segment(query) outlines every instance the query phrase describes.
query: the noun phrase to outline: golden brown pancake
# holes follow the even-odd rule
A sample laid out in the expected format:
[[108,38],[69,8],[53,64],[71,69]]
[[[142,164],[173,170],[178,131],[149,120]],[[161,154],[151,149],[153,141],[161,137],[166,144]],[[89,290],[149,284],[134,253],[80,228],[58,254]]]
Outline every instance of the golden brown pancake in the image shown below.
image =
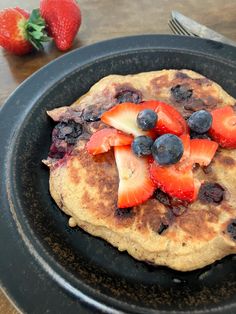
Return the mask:
[[171,199],[164,193],[157,191],[152,198],[140,205],[132,208],[122,209],[117,208],[118,174],[114,158],[113,151],[96,156],[92,156],[87,153],[85,146],[92,133],[106,126],[98,120],[102,112],[121,102],[130,101],[138,103],[144,100],[156,99],[171,104],[186,118],[194,112],[203,108],[209,110],[228,105],[235,105],[235,99],[228,95],[219,85],[197,73],[189,70],[163,70],[124,76],[118,75],[111,75],[102,79],[91,88],[88,93],[78,99],[72,106],[59,108],[48,112],[49,116],[56,121],[64,121],[73,120],[80,124],[83,132],[74,145],[70,145],[70,153],[59,159],[56,155],[48,158],[45,162],[50,167],[50,192],[58,206],[70,217],[69,222],[70,226],[78,226],[94,236],[101,237],[122,251],[126,251],[136,259],[159,265],[164,265],[180,271],[188,271],[204,267],[227,255],[236,253],[236,150],[219,149],[210,165],[206,168],[196,167],[194,171],[194,176],[204,182],[199,193],[198,200],[191,205]]

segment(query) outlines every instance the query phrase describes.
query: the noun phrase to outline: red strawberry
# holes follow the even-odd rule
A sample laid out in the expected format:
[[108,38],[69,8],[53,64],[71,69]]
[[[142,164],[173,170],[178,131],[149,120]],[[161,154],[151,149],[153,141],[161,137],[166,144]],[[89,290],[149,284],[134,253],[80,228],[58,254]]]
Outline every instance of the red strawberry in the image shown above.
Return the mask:
[[42,17],[46,20],[50,34],[54,38],[57,48],[62,51],[65,51],[71,48],[74,39],[78,31],[81,24],[81,13],[80,8],[78,4],[75,0],[40,0],[40,10]]
[[48,38],[44,32],[45,26],[44,20],[39,16],[38,10],[33,10],[31,15],[29,18],[29,14],[21,8],[11,8],[0,11],[0,46],[13,53],[19,55],[23,55],[28,53],[32,51],[33,46],[38,49],[42,48],[41,42],[48,40]]
[[118,208],[123,208],[130,207],[138,205],[142,203],[151,197],[155,189],[155,187],[149,175],[149,166],[147,158],[144,157],[140,158],[134,155],[132,151],[130,146],[116,146],[114,149],[117,168],[118,168],[119,176],[118,203]]
[[108,111],[102,114],[101,119],[104,123],[109,125],[113,127],[126,133],[134,135],[134,136],[147,135],[154,137],[154,131],[143,131],[139,128],[138,128],[136,120],[139,112],[144,109],[144,104],[124,103],[122,103],[115,106]]
[[196,194],[194,181],[193,174],[192,170],[190,168],[178,170],[178,169],[175,165],[167,166],[160,166],[155,162],[150,165],[150,175],[155,184],[165,192],[171,196],[176,197],[182,200],[186,200],[190,202],[194,200]]
[[157,109],[156,107],[156,111],[158,115],[158,120],[156,128],[159,134],[171,133],[176,135],[178,136],[184,133],[187,133],[188,127],[187,129],[187,124],[186,122],[181,115],[175,108],[170,105],[166,104],[162,102],[157,102],[159,103]]
[[30,16],[29,12],[21,8],[17,7],[13,8],[18,11],[20,13],[21,13],[27,20]]
[[87,149],[90,154],[94,155],[106,152],[110,150],[111,146],[118,146],[129,145],[133,142],[133,137],[123,133],[115,129],[107,128],[100,130],[93,134],[87,144]]
[[188,133],[188,127],[186,122],[179,112],[172,106],[163,102],[154,100],[149,100],[151,101],[146,101],[142,103],[143,109],[151,109],[158,113],[158,119],[157,123],[156,128],[159,134],[171,133],[176,135],[180,135],[184,133]]
[[183,146],[184,148],[184,152],[182,157],[180,161],[180,162],[187,161],[185,160],[189,159],[190,155],[190,138],[189,134],[184,134],[180,136],[180,138],[182,141]]
[[233,108],[232,106],[227,106],[225,107],[216,109],[212,111],[211,110],[212,118],[213,118],[212,125],[209,131],[209,133],[212,139],[217,142],[221,146],[227,148],[236,148],[236,113]]
[[216,142],[206,139],[192,139],[190,142],[190,146],[191,154],[190,158],[192,163],[197,163],[202,166],[206,166],[209,165],[213,158],[215,154],[218,147],[218,145]]
[[190,145],[190,138],[188,134],[184,134],[180,137],[184,147],[184,152],[182,157],[180,161],[173,165],[167,166],[161,166],[154,162],[150,165],[150,175],[155,184],[165,192],[171,196],[176,197],[182,200],[186,200],[190,202],[194,201],[196,199],[200,185],[198,180],[194,179],[192,169],[192,163],[190,159],[190,152],[191,154]]

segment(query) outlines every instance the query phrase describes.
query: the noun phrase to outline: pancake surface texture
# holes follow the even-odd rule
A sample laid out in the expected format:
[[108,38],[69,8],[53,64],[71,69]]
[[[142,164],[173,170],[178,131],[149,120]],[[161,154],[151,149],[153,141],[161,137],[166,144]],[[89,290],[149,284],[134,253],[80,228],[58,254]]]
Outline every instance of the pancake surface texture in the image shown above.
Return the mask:
[[72,120],[82,125],[83,132],[69,154],[60,159],[48,158],[45,162],[50,168],[50,193],[60,209],[70,217],[69,225],[73,227],[77,225],[92,235],[103,238],[121,251],[126,251],[136,259],[158,265],[164,265],[180,271],[188,271],[204,267],[227,255],[236,253],[236,150],[219,148],[210,165],[204,169],[199,167],[194,170],[194,177],[219,187],[224,192],[222,201],[207,200],[202,197],[187,207],[181,206],[166,206],[154,196],[139,206],[123,210],[117,209],[117,196],[119,180],[113,150],[103,154],[92,156],[87,152],[85,145],[92,134],[99,129],[106,127],[99,119],[101,113],[122,102],[139,102],[152,99],[160,100],[172,105],[186,118],[196,111],[202,109],[212,110],[219,107],[236,104],[235,99],[228,95],[219,85],[197,73],[189,70],[163,70],[124,76],[118,75],[111,75],[102,79],[92,87],[88,93],[81,97],[69,107],[58,108],[47,113],[56,122]]

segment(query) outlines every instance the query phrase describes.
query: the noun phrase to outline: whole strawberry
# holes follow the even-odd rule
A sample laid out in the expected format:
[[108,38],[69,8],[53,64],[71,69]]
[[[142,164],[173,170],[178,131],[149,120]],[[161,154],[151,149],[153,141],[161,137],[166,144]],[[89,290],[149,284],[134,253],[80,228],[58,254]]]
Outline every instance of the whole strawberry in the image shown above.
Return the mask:
[[40,16],[38,10],[33,10],[31,15],[26,11],[20,8],[8,8],[0,11],[0,46],[1,46],[10,52],[17,55],[23,55],[31,52],[33,48],[39,49],[43,47],[42,44],[43,41],[49,40],[44,31],[45,27],[45,22]]
[[81,12],[79,6],[75,0],[40,0],[40,12],[42,16],[45,20],[47,24],[49,33],[54,39],[55,43],[59,50],[65,51],[71,48],[74,39],[78,31],[81,24]]

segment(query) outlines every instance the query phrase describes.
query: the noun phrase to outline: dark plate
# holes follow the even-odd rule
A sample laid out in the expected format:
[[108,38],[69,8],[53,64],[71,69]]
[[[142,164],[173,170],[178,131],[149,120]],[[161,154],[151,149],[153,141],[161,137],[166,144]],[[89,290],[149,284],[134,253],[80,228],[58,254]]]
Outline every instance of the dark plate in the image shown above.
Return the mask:
[[53,125],[44,110],[70,104],[86,91],[101,78],[111,73],[124,74],[168,68],[188,68],[199,72],[220,84],[228,92],[236,98],[236,48],[211,41],[185,37],[146,35],[111,40],[73,51],[43,68],[22,84],[7,101],[0,113],[1,176],[0,261],[0,275],[2,284],[19,308],[28,313],[97,313],[101,311],[111,313],[178,313],[191,311],[195,313],[236,313],[236,280],[235,261],[233,256],[224,259],[207,268],[187,273],[178,272],[162,267],[153,267],[135,260],[126,253],[122,253],[102,240],[92,237],[78,228],[73,230],[67,227],[67,217],[57,207],[49,195],[48,186],[48,170],[41,163],[41,159],[46,158],[50,142],[50,135]]

